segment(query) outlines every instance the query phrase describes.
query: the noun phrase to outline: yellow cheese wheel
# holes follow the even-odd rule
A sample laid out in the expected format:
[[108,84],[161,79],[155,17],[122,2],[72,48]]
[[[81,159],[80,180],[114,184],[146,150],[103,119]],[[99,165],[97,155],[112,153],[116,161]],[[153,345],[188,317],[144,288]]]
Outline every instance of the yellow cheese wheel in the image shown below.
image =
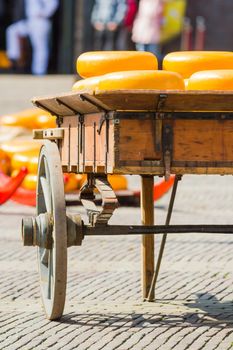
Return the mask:
[[94,77],[83,79],[80,80],[75,83],[72,88],[73,91],[87,91],[91,92],[97,88],[98,88],[99,80],[100,82],[101,77],[97,76],[99,77]]
[[11,63],[8,58],[5,51],[0,51],[0,68],[7,69],[11,67]]
[[189,78],[193,74],[199,71],[208,70],[229,69],[233,69],[233,52],[213,51],[185,51],[181,52],[176,52],[170,53],[164,57],[163,64],[163,69],[169,71],[173,71],[181,74],[185,78]]
[[42,109],[38,109],[34,108],[36,109],[29,109],[21,111],[20,112],[9,115],[4,115],[0,117],[0,125],[5,126],[18,126],[30,129],[38,129],[51,128],[56,127],[56,118],[45,111],[40,110]]
[[30,150],[34,150],[39,152],[40,149],[42,144],[39,142],[31,140],[23,140],[19,139],[21,140],[12,140],[8,142],[3,143],[0,145],[0,149],[4,151],[9,157],[11,157],[16,153],[26,152]]
[[11,159],[11,166],[12,170],[18,170],[22,167],[24,166],[27,167],[29,173],[36,174],[37,174],[38,164],[39,149],[35,149],[37,150],[34,150],[17,153],[14,154]]
[[78,185],[79,190],[82,186],[83,186],[87,179],[87,175],[85,174],[76,174],[76,178]]
[[141,89],[172,90],[184,90],[184,82],[182,78],[179,74],[173,72],[159,71],[144,71],[137,71],[119,72],[107,74],[100,79],[99,86],[99,91],[113,90]]
[[233,69],[231,70],[223,70],[203,71],[195,73],[189,78],[187,90],[229,90],[233,91]]
[[130,51],[97,51],[93,52],[87,52],[80,55],[77,60],[77,71],[80,76],[84,78],[103,75],[108,73],[120,71],[137,70],[154,70],[158,69],[158,63],[157,58],[153,54],[148,52]]
[[64,175],[68,177],[67,182],[65,182],[64,187],[66,193],[69,192],[74,191],[78,189],[78,184],[79,186],[78,180],[76,174],[72,173],[68,173],[70,174],[66,174]]
[[[32,190],[36,190],[37,182],[37,175],[35,174],[27,174],[24,179],[22,183],[21,184],[22,187],[26,189]],[[12,177],[14,177],[18,174],[19,170],[13,170],[11,174]]]
[[126,190],[128,185],[126,177],[122,175],[108,175],[108,180],[113,189],[113,190],[117,191],[122,190]]
[[31,190],[36,190],[37,184],[37,175],[35,174],[27,174],[24,179],[21,185],[23,188]]
[[10,170],[10,168],[11,162],[9,157],[4,151],[0,149],[0,172],[2,172],[6,174],[8,174]]
[[[30,173],[26,175],[21,185],[23,188],[31,190],[36,190],[37,184],[37,174],[32,174]],[[77,189],[77,185],[76,174],[72,174],[65,174],[63,175],[68,176],[67,182],[64,184],[64,188],[66,193]],[[14,170],[11,175],[13,176],[17,175],[18,171],[19,170]]]
[[187,91],[188,87],[189,79],[184,79],[185,90],[186,89]]

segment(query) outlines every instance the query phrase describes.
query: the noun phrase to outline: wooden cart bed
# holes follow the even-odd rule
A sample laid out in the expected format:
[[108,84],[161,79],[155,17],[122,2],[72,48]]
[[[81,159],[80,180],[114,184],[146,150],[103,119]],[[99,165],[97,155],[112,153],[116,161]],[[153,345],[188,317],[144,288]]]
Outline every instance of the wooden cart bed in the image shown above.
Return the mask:
[[166,91],[136,90],[132,91],[121,90],[101,92],[93,94],[75,92],[33,100],[34,104],[58,116],[58,122],[63,134],[59,147],[64,171],[83,173],[110,173],[159,175],[169,177],[170,173],[181,175],[187,173],[196,174],[233,174],[233,92],[219,91],[192,91],[186,92],[174,91],[170,92]]
[[76,114],[85,114],[96,113],[103,110],[108,111],[157,111],[158,109],[165,112],[180,111],[212,111],[233,112],[233,92],[219,91],[171,91],[137,90],[115,90],[113,91],[107,91],[97,92],[92,94],[86,93],[81,94],[76,92],[65,93],[60,95],[37,98],[31,100],[35,105],[48,111],[55,115],[64,116],[68,116]]

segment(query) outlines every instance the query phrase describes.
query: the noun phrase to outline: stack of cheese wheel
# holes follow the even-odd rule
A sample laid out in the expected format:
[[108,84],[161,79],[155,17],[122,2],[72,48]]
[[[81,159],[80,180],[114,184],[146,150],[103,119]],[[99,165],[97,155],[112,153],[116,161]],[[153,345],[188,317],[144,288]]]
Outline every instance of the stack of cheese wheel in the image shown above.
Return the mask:
[[[40,149],[42,144],[38,141],[24,140],[14,140],[12,141],[1,144],[0,149],[0,157],[3,159],[2,154],[4,155],[4,159],[9,160],[9,164],[7,163],[8,167],[2,170],[9,171],[10,167],[12,177],[16,175],[22,167],[26,167],[28,169],[28,173],[23,181],[21,186],[26,189],[35,190],[37,185],[37,178],[38,160]],[[64,180],[65,192],[73,191],[78,188],[78,181],[75,174],[66,174]],[[0,169],[3,161],[4,160],[0,161]]]
[[167,55],[163,61],[163,69],[166,70],[173,71],[182,75],[185,82],[186,90],[233,90],[233,52],[213,51],[188,51],[186,52],[174,52]]
[[135,51],[106,51],[102,52],[88,52],[81,55],[77,61],[77,70],[79,74],[83,79],[74,84],[73,91],[84,91],[91,92],[96,91],[119,90],[139,90],[137,89],[144,90],[184,90],[184,84],[183,80],[179,74],[171,72],[158,71],[158,63],[157,59],[152,53]]
[[21,186],[27,189],[36,189],[37,174],[36,176],[37,169],[38,157],[40,149],[42,144],[39,142],[25,139],[25,140],[16,139],[9,142],[4,142],[6,143],[1,144],[1,149],[7,154],[11,161],[11,175],[14,176],[17,174],[21,167],[27,167],[28,171],[29,171],[22,183]]
[[[77,71],[83,79],[82,79],[75,83],[72,90],[79,92],[83,91],[91,93],[96,91],[119,90],[184,90],[184,83],[182,78],[179,74],[172,72],[158,71],[158,63],[157,59],[153,54],[148,52],[126,51],[105,51],[103,52],[88,52],[80,55],[77,61]],[[122,190],[127,188],[127,179],[121,175],[113,175],[108,177],[110,183],[114,190]]]

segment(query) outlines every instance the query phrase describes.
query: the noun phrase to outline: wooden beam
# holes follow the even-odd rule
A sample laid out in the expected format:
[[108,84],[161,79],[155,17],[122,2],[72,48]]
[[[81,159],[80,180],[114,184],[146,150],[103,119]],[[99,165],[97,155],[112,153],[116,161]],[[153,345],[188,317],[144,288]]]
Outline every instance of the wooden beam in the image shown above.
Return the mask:
[[[154,271],[154,235],[143,235],[142,238],[141,248],[142,266],[142,275],[141,279],[142,283],[142,295],[144,299],[147,298],[148,293],[150,288]],[[150,175],[151,176],[141,176],[141,219],[143,225],[154,225],[154,204],[153,195],[154,177]],[[151,302],[154,298],[154,292],[151,295]]]

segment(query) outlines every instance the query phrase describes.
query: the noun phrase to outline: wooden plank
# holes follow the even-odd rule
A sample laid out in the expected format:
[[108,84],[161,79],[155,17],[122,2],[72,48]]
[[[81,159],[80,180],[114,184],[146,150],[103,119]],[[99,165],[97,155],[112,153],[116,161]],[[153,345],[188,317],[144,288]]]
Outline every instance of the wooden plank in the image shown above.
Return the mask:
[[[59,95],[54,96],[40,97],[32,99],[32,103],[38,107],[43,109],[55,115],[64,116],[62,117],[80,114],[84,114],[95,113],[99,112],[101,108],[106,109],[108,108],[102,102],[95,99],[95,97],[85,93],[81,94],[76,92],[69,92],[71,93],[66,93]],[[87,99],[84,98],[87,97]]]
[[233,132],[233,120],[175,120],[173,128],[174,134],[173,161],[186,162],[233,162],[233,140],[232,136]]
[[164,95],[166,96],[165,100],[160,107],[160,110],[165,112],[182,111],[216,111],[229,112],[233,111],[233,92],[229,91],[166,91],[144,90],[115,90],[113,91],[106,91],[96,92],[94,95],[86,93],[81,94],[77,92],[64,93],[60,95],[37,98],[34,98],[32,101],[35,105],[48,111],[55,115],[64,116],[74,115],[79,113],[82,114],[96,113],[102,110],[109,111],[158,111],[159,97]]
[[[147,298],[150,287],[152,281],[154,270],[154,235],[143,235],[142,238],[141,250],[142,260],[142,295],[144,299]],[[154,180],[153,176],[141,176],[141,218],[143,225],[154,225],[154,207],[153,192]],[[155,299],[154,298],[154,293],[151,293],[151,300]]]
[[119,150],[119,161],[140,160],[159,160],[162,156],[161,151],[159,152],[156,151],[155,138],[156,129],[155,120],[150,119],[142,120],[134,118],[136,119],[120,119],[119,130],[120,133],[119,138],[119,142],[118,146]]
[[233,111],[233,92],[229,91],[165,91],[143,90],[120,90],[116,91],[106,91],[98,92],[94,95],[98,100],[107,105],[110,110],[147,111],[157,111],[159,100],[160,95],[166,95],[166,98],[164,102],[160,107],[160,111],[168,112],[179,111]]

